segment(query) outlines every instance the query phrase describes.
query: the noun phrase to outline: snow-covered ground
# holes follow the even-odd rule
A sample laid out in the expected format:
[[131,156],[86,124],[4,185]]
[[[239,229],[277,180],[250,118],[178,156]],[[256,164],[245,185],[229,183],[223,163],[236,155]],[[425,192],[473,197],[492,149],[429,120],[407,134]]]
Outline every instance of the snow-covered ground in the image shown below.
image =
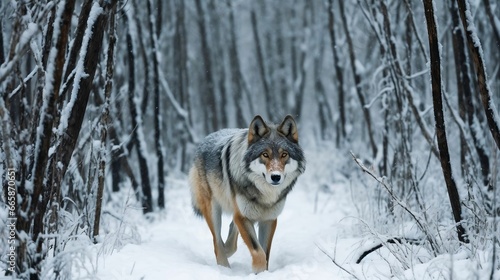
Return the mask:
[[[94,250],[96,257],[97,277],[103,279],[256,279],[319,279],[345,276],[320,249],[327,251],[334,247],[338,237],[342,239],[341,244],[337,244],[337,257],[340,263],[350,262],[349,249],[358,240],[346,238],[351,221],[343,218],[353,214],[353,208],[350,204],[350,194],[344,185],[332,186],[332,192],[318,201],[315,208],[315,193],[311,193],[303,187],[307,182],[302,178],[288,198],[285,209],[278,220],[278,225],[272,245],[269,271],[257,275],[253,274],[251,268],[251,257],[247,248],[240,237],[237,251],[230,259],[230,269],[216,265],[213,249],[212,237],[204,220],[196,216],[192,211],[188,187],[186,181],[170,181],[172,187],[167,193],[168,208],[163,216],[154,218],[153,222],[142,221],[141,228],[141,244],[129,244],[111,254],[102,252],[97,245]],[[224,237],[227,232],[231,217],[224,215],[223,222]]]
[[[417,246],[405,245],[405,249],[412,258],[403,260],[411,266],[406,268],[387,248],[382,248],[367,256],[359,265],[355,263],[362,252],[373,245],[372,237],[363,230],[363,221],[359,216],[366,198],[365,187],[358,186],[332,170],[331,162],[316,161],[316,167],[311,159],[307,170],[289,196],[284,211],[278,219],[278,225],[272,245],[269,270],[257,275],[251,271],[251,255],[240,237],[237,251],[229,260],[231,268],[217,266],[213,252],[212,237],[204,220],[196,216],[192,211],[187,180],[182,177],[168,180],[169,188],[166,193],[167,209],[161,214],[156,214],[147,220],[142,217],[140,210],[129,206],[125,207],[119,232],[108,232],[102,243],[91,247],[86,254],[86,260],[83,265],[79,262],[73,264],[72,274],[74,279],[203,279],[390,279],[481,279],[481,275],[486,277],[489,266],[468,261],[468,252],[457,252],[452,255],[444,254],[436,257],[430,256]],[[227,234],[230,217],[223,217],[223,237]],[[488,262],[486,253],[483,261]],[[331,257],[340,267],[334,264]]]
[[[352,253],[360,238],[353,238],[350,234],[354,220],[345,217],[356,216],[348,184],[342,183],[331,185],[322,185],[317,176],[318,167],[308,165],[306,172],[298,181],[294,189],[288,197],[284,211],[278,219],[278,225],[273,241],[270,260],[269,271],[255,275],[251,269],[251,255],[240,237],[237,252],[229,259],[231,268],[216,265],[211,234],[204,220],[193,213],[186,178],[168,179],[169,188],[166,193],[167,208],[164,213],[155,215],[148,221],[140,217],[140,210],[128,207],[122,227],[134,227],[140,236],[140,241],[126,244],[121,249],[112,249],[115,236],[104,241],[104,245],[96,245],[91,250],[90,259],[85,266],[88,271],[73,269],[75,278],[86,276],[89,270],[98,279],[286,279],[340,279],[349,275],[335,266],[329,258],[322,250],[335,257],[340,264],[350,266],[358,256]],[[227,234],[230,216],[223,216],[223,237]],[[130,232],[123,235],[131,236]]]
[[[343,196],[342,203],[336,206],[337,211],[319,214],[313,214],[314,202],[307,193],[298,187],[290,196],[285,209],[280,217],[271,252],[270,270],[255,276],[251,270],[251,258],[247,248],[240,238],[238,244],[238,250],[230,259],[231,269],[221,267],[216,265],[213,249],[212,238],[205,221],[193,214],[191,209],[187,187],[172,190],[168,196],[170,213],[160,221],[152,223],[142,236],[142,245],[127,245],[118,252],[105,256],[100,256],[97,276],[102,279],[251,279],[322,279],[328,276],[344,276],[320,250],[318,246],[332,247],[337,235],[343,232],[349,222],[342,222],[343,218],[349,214],[343,204],[348,204],[349,197]],[[226,217],[224,227],[226,233],[231,218]],[[342,248],[347,249],[352,241],[343,241]],[[339,254],[339,259],[345,260],[345,254]]]

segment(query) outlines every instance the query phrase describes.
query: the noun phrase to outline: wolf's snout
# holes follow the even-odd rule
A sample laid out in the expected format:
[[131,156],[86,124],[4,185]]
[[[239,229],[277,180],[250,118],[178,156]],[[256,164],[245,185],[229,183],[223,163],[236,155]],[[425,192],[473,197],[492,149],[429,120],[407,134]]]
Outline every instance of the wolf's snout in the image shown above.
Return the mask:
[[277,174],[273,174],[272,176],[271,174],[271,179],[273,184],[279,184],[281,179],[281,175]]

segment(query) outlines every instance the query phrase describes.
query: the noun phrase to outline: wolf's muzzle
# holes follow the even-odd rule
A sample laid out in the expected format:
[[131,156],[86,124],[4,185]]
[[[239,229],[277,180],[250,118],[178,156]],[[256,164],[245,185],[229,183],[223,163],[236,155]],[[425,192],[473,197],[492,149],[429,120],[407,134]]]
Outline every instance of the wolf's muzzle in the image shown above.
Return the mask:
[[278,185],[280,183],[281,179],[281,175],[276,174],[272,174],[274,175],[271,175],[272,184],[274,185]]

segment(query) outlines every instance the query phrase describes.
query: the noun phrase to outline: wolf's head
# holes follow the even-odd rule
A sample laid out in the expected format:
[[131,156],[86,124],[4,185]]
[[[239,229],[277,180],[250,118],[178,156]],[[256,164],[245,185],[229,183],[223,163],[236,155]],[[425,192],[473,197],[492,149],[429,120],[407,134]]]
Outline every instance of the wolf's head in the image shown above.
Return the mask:
[[303,152],[298,143],[298,131],[296,123],[292,116],[287,115],[280,125],[268,124],[263,120],[261,116],[257,115],[250,124],[248,132],[248,148],[245,155],[245,161],[248,167],[252,172],[263,176],[267,182],[272,185],[281,185],[287,178],[293,180],[305,170],[305,161]]

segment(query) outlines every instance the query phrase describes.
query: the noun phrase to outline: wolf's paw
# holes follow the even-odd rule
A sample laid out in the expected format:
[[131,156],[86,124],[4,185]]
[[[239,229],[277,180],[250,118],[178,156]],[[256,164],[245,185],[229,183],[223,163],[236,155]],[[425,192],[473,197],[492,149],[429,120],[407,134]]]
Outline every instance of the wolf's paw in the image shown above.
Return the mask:
[[224,248],[222,244],[221,246],[217,247],[220,249],[216,251],[216,258],[217,264],[222,266],[230,268],[230,267],[227,256],[226,255],[224,251]]
[[223,266],[229,268],[230,268],[230,266],[227,258],[217,258],[217,264],[221,266]]
[[256,272],[256,274],[261,272],[267,270],[267,263],[266,256],[264,252],[265,251],[261,251],[254,254],[253,253],[252,260],[252,269],[255,274]]

